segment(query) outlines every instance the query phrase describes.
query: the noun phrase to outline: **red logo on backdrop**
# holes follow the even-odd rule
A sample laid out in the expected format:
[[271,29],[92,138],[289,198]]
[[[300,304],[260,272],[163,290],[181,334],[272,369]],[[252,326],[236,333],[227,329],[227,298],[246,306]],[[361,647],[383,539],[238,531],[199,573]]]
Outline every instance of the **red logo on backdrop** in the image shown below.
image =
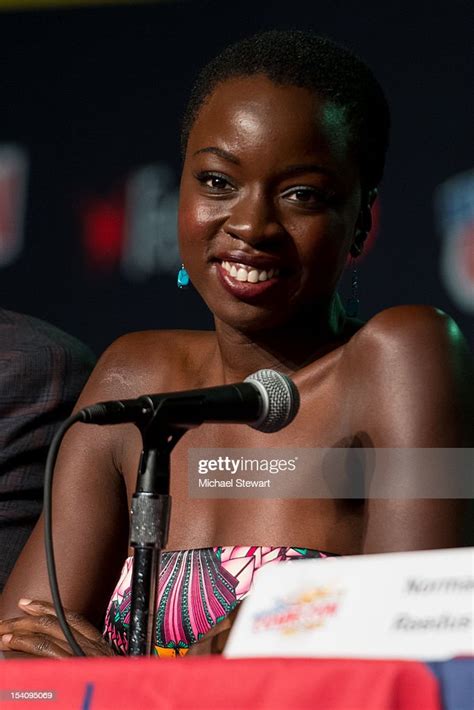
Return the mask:
[[110,271],[118,267],[121,259],[125,228],[125,201],[124,190],[119,190],[103,198],[91,198],[85,201],[81,208],[81,213],[83,233],[83,244],[85,252],[87,265],[91,270]]
[[0,266],[5,266],[13,262],[20,255],[23,245],[23,231],[27,177],[28,173],[28,161],[26,153],[21,147],[11,144],[0,145]]

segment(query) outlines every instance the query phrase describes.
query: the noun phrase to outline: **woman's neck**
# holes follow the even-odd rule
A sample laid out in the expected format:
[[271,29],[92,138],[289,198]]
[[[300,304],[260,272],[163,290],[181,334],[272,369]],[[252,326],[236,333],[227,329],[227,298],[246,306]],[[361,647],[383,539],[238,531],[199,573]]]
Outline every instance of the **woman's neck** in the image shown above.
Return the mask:
[[290,375],[334,349],[348,338],[353,330],[337,293],[326,306],[299,314],[298,318],[282,327],[254,333],[243,333],[216,319],[216,339],[215,366],[221,368],[223,381],[228,383],[242,380],[251,373],[263,368],[272,368],[284,373]]

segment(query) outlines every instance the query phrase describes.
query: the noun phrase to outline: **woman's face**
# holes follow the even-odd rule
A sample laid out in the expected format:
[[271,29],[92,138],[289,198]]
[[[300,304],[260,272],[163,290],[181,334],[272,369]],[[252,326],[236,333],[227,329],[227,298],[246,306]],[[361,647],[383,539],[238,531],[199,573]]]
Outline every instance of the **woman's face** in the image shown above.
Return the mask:
[[192,282],[216,317],[239,330],[248,331],[288,324],[300,313],[327,303],[334,292],[354,236],[361,198],[359,174],[350,150],[347,127],[341,110],[303,88],[276,85],[264,75],[229,80],[218,85],[201,109],[190,133],[181,182],[179,218],[179,235],[181,256]]

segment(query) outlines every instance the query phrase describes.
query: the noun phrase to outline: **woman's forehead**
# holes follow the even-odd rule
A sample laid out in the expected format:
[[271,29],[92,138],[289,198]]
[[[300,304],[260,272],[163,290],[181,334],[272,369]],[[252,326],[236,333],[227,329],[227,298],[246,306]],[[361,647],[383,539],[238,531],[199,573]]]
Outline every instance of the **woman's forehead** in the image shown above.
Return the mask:
[[290,150],[297,153],[315,151],[329,153],[338,162],[346,158],[349,141],[349,132],[343,108],[321,98],[306,88],[289,85],[276,84],[264,75],[234,78],[218,84],[200,109],[190,133],[188,147],[192,152],[220,142],[229,151],[277,147],[281,150]]

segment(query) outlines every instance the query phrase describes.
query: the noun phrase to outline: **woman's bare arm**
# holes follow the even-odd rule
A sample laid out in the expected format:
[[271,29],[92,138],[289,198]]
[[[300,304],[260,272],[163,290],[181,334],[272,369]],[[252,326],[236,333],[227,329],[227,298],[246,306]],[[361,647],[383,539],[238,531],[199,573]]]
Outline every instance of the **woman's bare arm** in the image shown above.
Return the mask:
[[[474,423],[473,400],[474,380],[472,356],[462,335],[453,320],[441,312],[431,308],[418,306],[406,306],[389,309],[376,316],[360,334],[351,354],[353,374],[357,373],[359,392],[354,417],[354,426],[372,447],[377,448],[421,449],[473,447]],[[388,495],[392,482],[397,493],[385,499],[369,498],[366,505],[366,522],[364,552],[377,552],[416,549],[445,548],[466,544],[463,539],[466,501],[459,499],[430,498],[424,470],[424,489],[419,484],[420,471],[412,464],[379,472]],[[410,491],[417,490],[417,496],[425,489],[426,498],[410,497]],[[405,490],[408,497],[403,498],[400,492]]]

